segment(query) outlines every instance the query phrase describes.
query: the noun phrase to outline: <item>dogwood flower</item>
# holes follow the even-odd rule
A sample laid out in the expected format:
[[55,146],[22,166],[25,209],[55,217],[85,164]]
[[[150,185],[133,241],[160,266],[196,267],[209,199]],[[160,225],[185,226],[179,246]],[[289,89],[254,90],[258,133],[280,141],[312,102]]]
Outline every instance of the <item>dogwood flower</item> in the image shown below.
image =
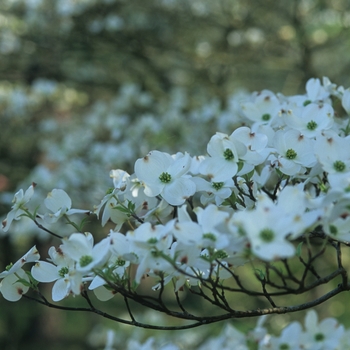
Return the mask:
[[267,196],[262,195],[261,203],[258,202],[255,209],[248,211],[235,212],[232,218],[233,222],[236,225],[241,228],[250,242],[252,251],[254,255],[263,260],[269,261],[282,258],[287,258],[293,256],[295,252],[294,246],[286,239],[287,235],[293,232],[293,218],[290,216],[286,216],[284,212],[272,204],[272,202]]
[[29,282],[29,278],[25,272],[22,268],[24,264],[36,261],[40,259],[40,255],[35,245],[30,250],[15,263],[8,266],[6,270],[0,273],[0,278],[4,278],[0,283],[0,291],[5,299],[12,301],[18,301],[29,289],[29,287],[21,282],[17,281],[20,279],[23,279]]
[[89,273],[93,268],[100,267],[107,261],[110,253],[109,249],[110,245],[110,237],[105,238],[95,245],[93,237],[88,231],[84,234],[80,233],[75,233],[71,234],[69,238],[63,240],[63,244],[61,246],[61,251],[69,257],[74,260],[76,264],[75,267],[78,272],[85,273]]
[[213,181],[209,182],[202,178],[198,177],[192,177],[192,181],[196,184],[197,192],[201,192],[201,191],[205,192],[201,197],[201,204],[205,205],[213,201],[219,206],[222,202],[232,194],[232,189],[235,185],[232,179],[227,179],[226,181],[216,182]]
[[318,316],[314,310],[309,310],[306,315],[305,320],[305,326],[306,332],[301,335],[300,339],[300,343],[303,344],[303,348],[307,350],[335,350],[339,349],[339,344],[342,337],[344,333],[344,326],[338,324],[335,318],[327,318],[318,323]]
[[19,281],[21,279],[26,280],[24,281],[29,282],[29,278],[23,269],[19,268],[15,273],[9,275],[3,279],[0,283],[0,291],[3,296],[6,300],[14,302],[20,300],[23,294],[27,293],[29,286]]
[[180,205],[184,203],[186,199],[193,195],[195,193],[196,187],[189,175],[186,175],[191,165],[191,158],[188,153],[187,153],[173,157],[166,153],[157,151],[152,151],[146,156],[136,161],[135,166],[135,172],[138,179],[143,182],[145,188],[144,191],[147,196],[154,197],[160,195],[171,205]]
[[300,337],[303,331],[300,322],[293,322],[286,326],[282,331],[279,337],[269,335],[269,334],[264,337],[259,343],[259,350],[280,349],[297,350],[301,349],[300,344],[301,346]]
[[[173,237],[171,231],[174,225],[174,219],[164,225],[153,225],[148,222],[142,224],[134,230],[128,231],[126,236],[116,232],[111,235],[111,251],[117,255],[133,263],[138,265],[137,271],[135,277],[135,281],[139,284],[143,275],[153,270],[168,272],[172,272],[174,267],[161,256],[160,251],[168,256],[170,251],[169,249],[173,241]],[[124,243],[122,248],[120,243]]]
[[[243,169],[240,172],[240,174],[244,174],[253,170],[255,166],[263,163],[266,159],[271,151],[271,149],[267,147],[268,143],[268,136],[258,131],[254,131],[247,127],[239,127],[232,133],[232,137],[238,140],[245,145],[247,149],[246,154],[242,158],[244,161]],[[244,169],[245,166],[248,169]],[[260,130],[258,127],[256,129]]]
[[287,131],[281,130],[275,133],[274,145],[278,153],[276,161],[273,161],[277,166],[281,172],[287,175],[295,175],[303,170],[304,167],[311,167],[318,163],[313,151],[313,140],[306,137],[298,131],[292,129]]
[[55,282],[52,289],[52,300],[56,302],[66,298],[69,294],[79,295],[81,291],[82,278],[82,274],[75,269],[75,261],[67,256],[60,248],[51,247],[48,252],[52,263],[44,261],[37,261],[31,270],[32,275],[37,281],[45,283]]
[[322,131],[327,130],[331,128],[334,122],[333,115],[334,117],[334,111],[331,105],[324,103],[310,103],[305,107],[301,107],[289,110],[282,114],[284,118],[286,125],[293,129],[297,130],[302,134],[309,138],[313,137],[317,135]]
[[323,133],[318,137],[316,139],[315,143],[314,148],[316,155],[324,170],[331,174],[338,174],[350,172],[350,155],[349,151],[350,147],[350,136],[344,137],[346,138],[341,137],[335,132],[332,129]]
[[207,151],[210,156],[205,158],[200,164],[199,169],[200,173],[209,177],[214,182],[221,182],[229,179],[236,175],[239,169],[238,163],[247,152],[246,146],[241,142],[235,139],[233,135],[228,136],[227,134],[217,132],[210,140],[207,146]]
[[94,207],[94,212],[99,218],[102,211],[101,223],[104,227],[109,220],[117,224],[116,229],[119,229],[128,218],[127,214],[117,209],[118,206],[127,204],[126,200],[119,194],[120,190],[116,188],[105,195],[98,206]]
[[2,228],[6,233],[13,221],[14,220],[19,220],[22,215],[24,212],[23,208],[25,204],[29,202],[34,193],[34,189],[36,185],[35,183],[31,183],[33,184],[27,189],[25,193],[24,193],[23,189],[20,189],[15,195],[13,200],[12,201],[13,205],[11,210],[7,215],[6,219],[2,222]]
[[61,217],[67,215],[71,215],[81,213],[87,214],[90,211],[79,209],[71,209],[72,203],[71,199],[65,191],[61,189],[54,189],[46,196],[48,197],[44,200],[45,206],[54,213],[45,213],[44,220],[48,223],[54,223],[58,221]]
[[[92,280],[88,288],[88,289],[93,291],[97,298],[102,301],[107,301],[114,297],[116,293],[116,291],[110,288],[108,288],[108,284],[106,280],[102,277],[100,275],[96,275]],[[124,278],[127,270],[130,265],[130,262],[125,260],[114,254],[112,254],[106,264],[106,267],[101,270],[104,272],[113,268],[112,272],[114,276],[119,276],[119,278]]]
[[268,90],[264,90],[253,94],[252,101],[245,102],[241,104],[242,111],[248,119],[254,122],[265,124],[272,124],[277,116],[281,106],[280,102],[274,93]]

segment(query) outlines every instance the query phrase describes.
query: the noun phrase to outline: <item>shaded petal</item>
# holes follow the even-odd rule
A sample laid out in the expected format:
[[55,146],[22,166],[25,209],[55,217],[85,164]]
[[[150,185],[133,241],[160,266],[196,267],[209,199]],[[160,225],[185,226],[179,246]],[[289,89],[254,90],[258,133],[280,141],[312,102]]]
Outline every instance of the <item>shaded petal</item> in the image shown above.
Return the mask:
[[46,207],[50,210],[55,213],[63,208],[70,209],[72,204],[71,200],[67,193],[63,190],[59,189],[53,189],[48,195],[46,199],[44,201]]
[[47,262],[42,261],[38,261],[32,268],[31,271],[32,275],[37,281],[42,282],[52,282],[60,278],[58,271],[58,267],[54,265]]
[[184,203],[186,199],[193,195],[196,190],[196,186],[194,182],[187,178],[183,178],[181,177],[170,183],[165,186],[162,195],[167,202],[172,205],[180,205]]
[[154,184],[161,183],[159,177],[162,173],[167,171],[168,168],[174,161],[169,154],[157,151],[152,151],[147,154],[149,155],[139,159],[135,162],[135,172],[138,179],[144,182],[148,185],[149,184]]
[[9,275],[3,279],[0,285],[0,291],[6,300],[14,302],[20,300],[23,294],[25,294],[29,289],[30,288],[26,286],[19,282],[17,282],[19,278],[26,279],[29,283],[29,279],[24,270],[20,269],[19,269],[16,274],[17,275],[13,274]]
[[62,279],[58,279],[55,283],[52,290],[52,300],[56,302],[59,301],[60,301],[69,295],[69,279],[65,278],[60,278]]

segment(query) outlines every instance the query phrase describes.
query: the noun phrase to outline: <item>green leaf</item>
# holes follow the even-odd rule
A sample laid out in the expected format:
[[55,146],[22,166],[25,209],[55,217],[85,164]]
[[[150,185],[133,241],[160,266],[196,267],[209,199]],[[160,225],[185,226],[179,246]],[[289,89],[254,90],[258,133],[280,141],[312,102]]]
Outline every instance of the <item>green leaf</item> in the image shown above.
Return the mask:
[[265,274],[262,270],[258,269],[254,269],[256,273],[256,274],[260,280],[263,280],[261,281],[265,280]]
[[296,250],[296,256],[300,257],[301,255],[301,251],[303,243],[304,242],[300,242],[297,247]]
[[129,209],[125,207],[121,206],[116,206],[112,208],[115,209],[127,214],[129,213]]

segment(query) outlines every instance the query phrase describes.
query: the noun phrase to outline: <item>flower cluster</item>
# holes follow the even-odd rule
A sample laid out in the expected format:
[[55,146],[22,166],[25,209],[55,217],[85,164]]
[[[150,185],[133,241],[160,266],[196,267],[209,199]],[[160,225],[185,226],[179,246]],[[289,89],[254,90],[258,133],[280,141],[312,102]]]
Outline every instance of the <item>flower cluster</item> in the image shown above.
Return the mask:
[[[261,317],[254,328],[244,334],[231,324],[227,324],[217,336],[206,337],[203,342],[203,335],[199,334],[189,339],[179,341],[178,337],[169,335],[164,340],[160,337],[151,337],[142,342],[136,340],[131,337],[127,339],[124,348],[128,350],[138,349],[149,350],[154,350],[158,349],[167,350],[177,350],[187,348],[202,350],[220,349],[225,350],[229,350],[233,349],[242,350],[256,349],[259,350],[278,350],[282,349],[291,350],[310,350],[318,349],[327,350],[348,349],[350,346],[350,330],[346,330],[343,325],[338,323],[335,318],[326,318],[319,322],[317,313],[313,310],[309,310],[305,316],[304,325],[297,321],[292,322],[282,329],[282,333],[278,336],[271,334],[265,326],[267,319],[266,317]],[[97,332],[91,331],[89,343],[96,348],[103,346],[105,350],[110,350],[117,349],[120,344],[121,334],[111,329],[103,333],[100,328]]]
[[[312,79],[307,83],[305,95],[288,97],[265,90],[252,95],[241,102],[242,117],[246,123],[229,134],[218,132],[207,143],[207,154],[192,156],[188,153],[169,154],[155,149],[136,161],[132,175],[122,170],[112,170],[110,174],[114,185],[94,209],[103,226],[109,225],[110,230],[103,239],[95,244],[93,235],[68,218],[73,214],[84,215],[93,213],[80,209],[72,209],[72,202],[68,194],[60,188],[52,190],[44,202],[47,212],[41,207],[33,213],[26,207],[34,192],[34,184],[25,192],[16,193],[12,209],[3,223],[3,229],[7,230],[13,221],[27,215],[41,228],[63,219],[74,227],[75,233],[61,239],[61,245],[49,248],[49,261],[41,260],[34,248],[0,275],[2,279],[0,291],[7,300],[16,301],[31,288],[38,291],[38,283],[53,283],[52,300],[59,301],[69,296],[92,290],[100,300],[106,301],[113,297],[119,288],[131,286],[137,287],[145,276],[153,276],[156,280],[153,290],[159,290],[171,282],[176,293],[186,286],[192,288],[213,279],[222,282],[233,277],[232,271],[256,258],[268,263],[298,255],[298,243],[313,232],[323,232],[326,239],[337,242],[349,242],[350,191],[350,126],[349,117],[350,91],[336,86],[325,77],[322,82],[318,79]],[[295,338],[292,334],[301,333],[301,325],[291,324],[278,340],[273,337],[262,339],[266,347]],[[306,322],[307,334],[312,334],[316,321],[311,313]],[[333,100],[339,100],[343,108],[342,114],[334,113]],[[34,262],[30,272],[25,273],[21,266],[27,262]],[[319,339],[309,340],[308,335],[301,335],[305,344]]]

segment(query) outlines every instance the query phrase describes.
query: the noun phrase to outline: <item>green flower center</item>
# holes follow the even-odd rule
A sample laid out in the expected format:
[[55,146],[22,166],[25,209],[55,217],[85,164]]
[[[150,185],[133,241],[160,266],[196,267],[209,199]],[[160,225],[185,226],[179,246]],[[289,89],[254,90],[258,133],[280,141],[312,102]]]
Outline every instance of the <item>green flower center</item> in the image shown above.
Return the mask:
[[234,159],[234,155],[232,151],[231,150],[227,148],[224,152],[223,155],[226,161],[227,160],[229,161]]
[[325,335],[322,333],[316,333],[314,337],[315,341],[323,341],[325,339]]
[[122,259],[118,259],[116,262],[116,265],[119,266],[124,266],[126,263],[126,261]]
[[171,175],[169,173],[165,172],[163,172],[159,177],[160,181],[164,183],[169,183],[171,180]]
[[307,129],[311,130],[315,130],[317,128],[318,124],[314,121],[313,120],[307,123]]
[[288,149],[286,153],[286,158],[292,160],[296,158],[297,157],[297,153],[292,149]]
[[58,272],[58,273],[61,278],[65,277],[65,275],[69,273],[69,269],[66,267],[62,267]]
[[282,343],[284,344],[280,344],[279,349],[282,350],[289,350],[290,348],[290,346],[286,343]]
[[274,231],[270,229],[263,229],[260,233],[260,235],[259,235],[262,241],[266,243],[272,242],[275,236]]
[[155,244],[159,241],[158,240],[157,238],[152,238],[148,239],[147,243],[150,244]]
[[313,102],[310,100],[306,100],[305,102],[304,100],[303,106],[306,106],[310,104],[311,103]]
[[216,258],[219,259],[224,259],[228,257],[228,254],[223,250],[218,250],[215,254]]
[[216,240],[216,238],[214,234],[210,233],[205,233],[204,235],[203,233],[203,238],[206,239],[208,239],[215,242]]
[[79,262],[81,267],[84,267],[90,264],[93,260],[92,256],[91,256],[86,255],[81,257]]
[[265,114],[263,114],[261,118],[262,118],[263,121],[269,121],[271,119],[271,115],[267,113]]
[[338,172],[343,172],[346,168],[346,166],[344,162],[338,160],[334,162],[333,165],[334,169]]
[[213,182],[212,185],[213,188],[218,191],[219,190],[224,186],[224,182]]

